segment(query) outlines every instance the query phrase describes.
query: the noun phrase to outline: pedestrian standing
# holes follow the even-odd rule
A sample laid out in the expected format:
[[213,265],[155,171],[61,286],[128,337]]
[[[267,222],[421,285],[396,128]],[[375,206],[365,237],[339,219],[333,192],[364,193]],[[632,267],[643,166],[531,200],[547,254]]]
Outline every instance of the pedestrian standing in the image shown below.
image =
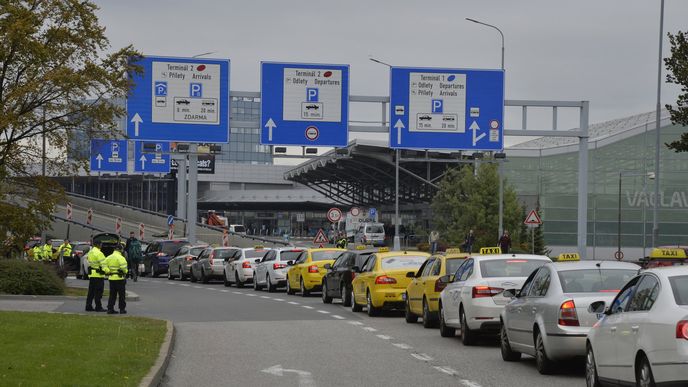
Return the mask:
[[47,263],[51,262],[53,257],[52,246],[50,242],[46,241],[42,248],[43,252],[42,257],[43,261]]
[[[87,260],[89,264],[89,284],[85,310],[88,311],[104,312],[105,310],[102,306],[102,297],[104,289],[104,283],[105,273],[102,267],[105,260],[105,256],[101,250],[101,243],[93,246],[87,254]],[[95,310],[93,305],[95,302]]]
[[504,230],[503,234],[498,241],[498,245],[500,248],[502,253],[506,254],[509,253],[512,243],[512,241],[507,230]]
[[32,257],[34,262],[38,262],[42,260],[43,250],[41,245],[39,244],[41,243],[37,243],[32,249],[33,257]]
[[138,267],[143,257],[140,241],[131,233],[130,237],[127,241],[126,253],[127,257],[127,261],[129,269],[129,275],[136,283],[138,278]]
[[125,289],[127,269],[127,262],[121,252],[122,247],[119,243],[114,247],[114,251],[105,259],[103,267],[109,281],[110,287],[110,291],[107,308],[107,314],[114,314],[118,313],[114,310],[115,302],[118,301],[119,314],[126,314],[126,303],[125,299],[126,293]]
[[437,248],[439,239],[439,232],[435,230],[434,230],[430,232],[429,237],[429,241],[431,252],[431,254],[435,254],[437,252]]
[[470,229],[468,234],[466,234],[464,244],[464,248],[465,252],[472,253],[472,249],[475,242],[475,238],[474,231],[473,229]]

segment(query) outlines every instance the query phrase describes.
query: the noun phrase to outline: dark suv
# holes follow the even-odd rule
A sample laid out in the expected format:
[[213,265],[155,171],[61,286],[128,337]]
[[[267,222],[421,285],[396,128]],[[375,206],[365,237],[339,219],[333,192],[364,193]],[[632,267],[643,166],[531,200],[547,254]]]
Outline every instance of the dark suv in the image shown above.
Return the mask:
[[184,239],[178,240],[156,240],[149,244],[144,253],[143,259],[144,271],[140,274],[143,276],[150,275],[155,278],[161,274],[167,273],[169,261],[178,251],[183,246],[191,245],[188,241]]
[[333,298],[342,298],[342,306],[351,306],[351,283],[356,274],[354,267],[360,269],[365,263],[371,254],[378,252],[378,249],[364,249],[362,250],[355,250],[343,252],[335,261],[332,265],[328,264],[324,266],[327,270],[326,274],[323,278],[322,298],[324,303],[331,303]]

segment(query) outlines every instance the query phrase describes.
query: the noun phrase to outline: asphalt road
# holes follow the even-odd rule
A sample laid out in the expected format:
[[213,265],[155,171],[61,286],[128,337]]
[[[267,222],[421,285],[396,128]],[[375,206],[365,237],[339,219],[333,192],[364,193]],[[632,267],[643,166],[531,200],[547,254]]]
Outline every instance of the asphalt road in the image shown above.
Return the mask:
[[[172,359],[164,380],[164,386],[295,386],[304,387],[327,386],[437,386],[456,385],[470,387],[485,386],[581,386],[585,383],[582,363],[573,364],[555,376],[541,376],[534,367],[534,360],[526,356],[520,363],[507,363],[502,361],[497,340],[485,340],[477,346],[468,348],[462,345],[459,338],[442,338],[437,329],[424,329],[421,324],[407,324],[400,313],[387,313],[380,317],[371,318],[363,313],[355,313],[336,302],[330,305],[323,304],[319,294],[306,298],[278,293],[256,292],[251,288],[225,288],[222,283],[194,284],[187,281],[143,278],[138,283],[128,282],[128,289],[138,293],[141,300],[128,305],[129,314],[172,320],[178,332]],[[57,311],[81,312],[84,308],[80,302],[66,302]]]

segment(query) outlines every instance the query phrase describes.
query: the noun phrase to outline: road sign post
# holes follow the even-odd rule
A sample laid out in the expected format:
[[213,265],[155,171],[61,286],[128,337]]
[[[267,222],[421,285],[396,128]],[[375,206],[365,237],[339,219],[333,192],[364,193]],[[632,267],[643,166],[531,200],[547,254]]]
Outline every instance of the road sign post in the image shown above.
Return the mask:
[[341,220],[343,215],[341,210],[338,208],[330,208],[327,213],[327,217],[328,221],[332,223],[336,223],[340,221]]
[[72,220],[73,212],[73,208],[72,203],[67,203],[66,210],[66,219],[71,221]]
[[229,245],[229,235],[227,230],[223,230],[223,234],[222,243],[223,247],[228,247]]
[[319,229],[314,239],[313,238],[313,243],[314,245],[318,245],[321,249],[325,244],[329,242],[329,241],[323,229]]
[[504,82],[504,70],[451,69],[391,67],[390,91],[390,147],[397,149],[411,148],[418,149],[503,150]]
[[540,226],[542,224],[542,220],[536,210],[531,210],[524,221],[524,223],[530,228],[531,232],[531,253],[534,254],[534,232],[535,228]]
[[122,218],[120,217],[116,217],[115,222],[115,233],[119,235],[120,233],[121,235]]
[[274,145],[331,146],[342,147],[348,145],[349,87],[349,65],[289,63],[261,62],[261,144]]
[[145,236],[145,227],[144,223],[140,223],[139,226],[139,238],[140,240],[144,240]]
[[87,216],[86,223],[88,225],[92,225],[93,211],[90,207],[87,212]]
[[126,140],[92,139],[90,146],[90,170],[96,172],[104,171],[111,172],[127,172],[127,163],[128,149]]
[[193,142],[197,143],[228,142],[229,126],[229,70],[230,64],[229,60],[162,57],[147,56],[134,63],[142,67],[142,73],[133,75],[134,88],[131,95],[127,100],[127,133],[130,138],[136,140]]
[[168,239],[170,240],[174,239],[174,228],[175,228],[174,224],[170,224],[172,225],[169,225],[168,234]]

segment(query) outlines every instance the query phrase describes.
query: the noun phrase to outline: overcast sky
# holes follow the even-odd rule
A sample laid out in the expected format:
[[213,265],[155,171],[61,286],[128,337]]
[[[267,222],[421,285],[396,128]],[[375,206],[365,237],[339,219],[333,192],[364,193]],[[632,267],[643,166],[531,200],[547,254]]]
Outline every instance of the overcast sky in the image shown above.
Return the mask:
[[[259,91],[259,63],[263,60],[351,64],[351,95],[389,95],[388,68],[369,61],[369,55],[394,65],[436,67],[477,68],[500,68],[500,40],[497,31],[463,20],[468,16],[498,26],[506,35],[506,98],[511,99],[591,100],[591,123],[650,111],[655,109],[660,0],[479,0],[416,1],[406,0],[244,0],[240,1],[119,0],[97,2],[101,8],[99,15],[114,49],[130,43],[147,55],[189,56],[214,50],[212,57],[231,59],[231,90]],[[688,30],[688,0],[666,0],[665,31]],[[663,103],[674,102],[679,89],[664,85]],[[519,128],[521,119],[509,112],[506,128]],[[576,113],[561,114],[564,126],[570,126]],[[538,123],[552,122],[543,111]],[[664,54],[668,56],[668,43],[665,37]]]

